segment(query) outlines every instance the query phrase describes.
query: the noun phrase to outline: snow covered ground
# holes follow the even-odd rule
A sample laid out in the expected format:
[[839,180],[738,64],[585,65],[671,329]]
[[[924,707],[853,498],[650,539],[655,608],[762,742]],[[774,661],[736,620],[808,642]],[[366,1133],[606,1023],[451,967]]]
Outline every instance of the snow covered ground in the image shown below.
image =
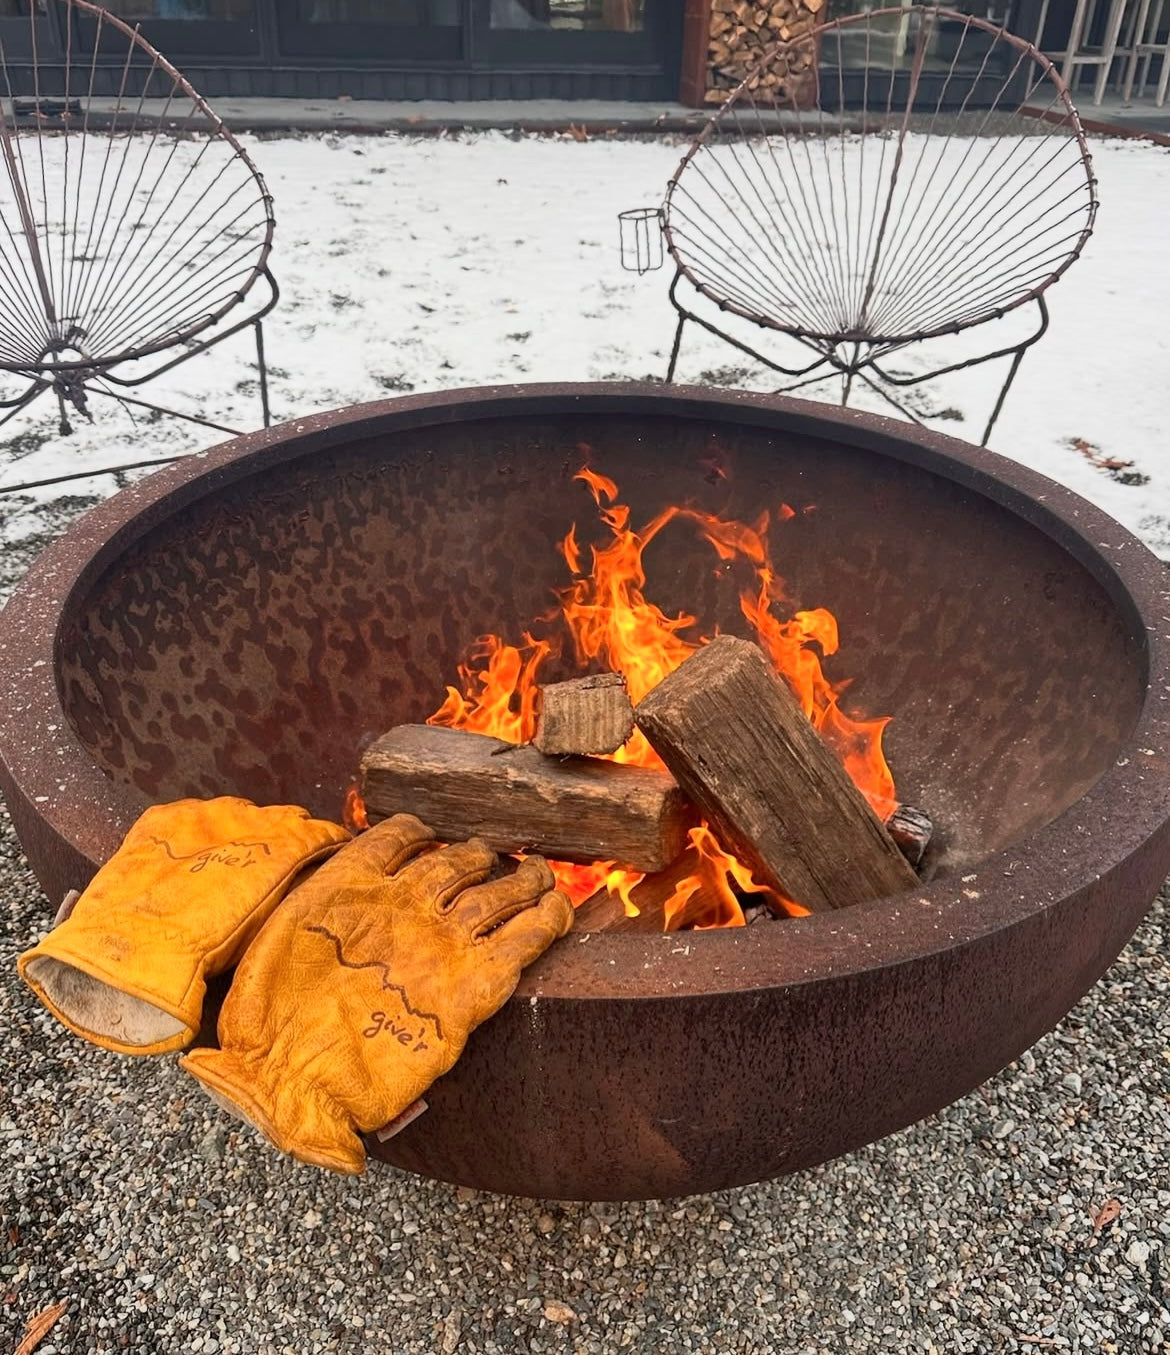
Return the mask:
[[[658,202],[685,146],[681,139],[616,140],[482,133],[446,138],[313,136],[245,139],[275,198],[278,226],[272,263],[284,295],[265,327],[276,421],[397,393],[501,382],[661,378],[673,335],[668,268],[639,277],[619,266],[617,212]],[[1170,559],[1170,469],[1165,455],[1170,399],[1170,152],[1148,143],[1098,140],[1091,146],[1103,205],[1084,256],[1050,293],[1052,330],[1026,358],[993,436],[992,446],[1090,498]],[[44,398],[0,430],[0,487],[91,468],[193,451],[221,440],[220,435],[186,424],[129,414],[109,400],[94,400],[95,422],[59,437],[54,402]],[[142,389],[145,398],[174,403],[241,429],[259,424],[254,351],[246,333]],[[943,431],[978,442],[1005,368],[998,362],[936,380],[909,397]],[[84,502],[114,492],[116,477],[98,476],[0,498],[0,540],[15,542],[52,531]],[[740,354],[692,326],[686,333],[678,380],[768,390],[777,383]],[[974,332],[980,345],[1021,332],[1012,319]],[[888,413],[877,398],[864,395],[854,403]],[[810,394],[836,400],[837,386],[828,383]],[[909,351],[902,368],[926,362],[927,354]]]

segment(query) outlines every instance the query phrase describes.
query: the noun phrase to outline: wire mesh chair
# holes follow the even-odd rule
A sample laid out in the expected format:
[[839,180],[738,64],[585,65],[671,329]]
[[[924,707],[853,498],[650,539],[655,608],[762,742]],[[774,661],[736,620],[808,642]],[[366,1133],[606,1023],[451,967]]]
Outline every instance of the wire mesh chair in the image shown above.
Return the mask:
[[[864,382],[908,418],[919,421],[892,391],[996,358],[1010,358],[1009,370],[982,438],[986,443],[1025,353],[1050,323],[1044,293],[1078,257],[1093,227],[1098,197],[1084,134],[1066,87],[1050,62],[1034,46],[986,21],[933,6],[902,6],[841,18],[803,38],[777,44],[719,107],[685,155],[669,185],[660,223],[676,269],[669,296],[679,317],[666,381],[673,381],[685,324],[694,322],[792,381],[786,391],[839,375],[845,405],[855,382]],[[1021,341],[915,373],[893,371],[888,360],[909,345],[965,331],[1034,303],[1038,327]],[[692,309],[696,292],[727,314],[797,340],[813,358],[782,363]]]
[[[185,78],[128,24],[86,0],[46,0],[29,6],[30,53],[0,50],[0,370],[14,375],[23,389],[0,402],[4,423],[44,392],[56,393],[63,432],[69,432],[68,406],[90,419],[89,396],[98,393],[228,432],[236,431],[205,417],[150,403],[126,393],[250,326],[255,335],[263,420],[270,423],[262,321],[276,303],[279,291],[268,265],[274,227],[271,197],[246,152]],[[47,17],[57,26],[62,51],[44,53],[44,28],[37,21]]]

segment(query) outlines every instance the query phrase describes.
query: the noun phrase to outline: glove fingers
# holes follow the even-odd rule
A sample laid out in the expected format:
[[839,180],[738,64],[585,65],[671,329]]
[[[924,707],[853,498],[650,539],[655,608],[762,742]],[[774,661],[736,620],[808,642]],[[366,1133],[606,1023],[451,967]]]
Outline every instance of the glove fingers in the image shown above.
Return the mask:
[[325,870],[352,880],[354,871],[367,871],[381,875],[393,874],[414,857],[436,844],[437,840],[433,832],[413,815],[397,814],[362,832],[331,858],[318,874],[318,879]]
[[439,911],[446,911],[462,891],[485,880],[497,863],[497,855],[480,839],[474,838],[466,842],[449,845],[409,862],[396,876],[406,897],[429,899]]
[[501,963],[514,965],[517,971],[532,962],[556,940],[565,935],[572,928],[574,909],[566,894],[554,890],[544,894],[535,907],[527,909],[503,924],[488,936],[483,944],[490,946],[494,958]]
[[555,877],[543,857],[527,857],[511,875],[469,888],[459,895],[453,910],[455,916],[467,928],[473,939],[477,939],[519,913],[536,905],[544,895],[555,886]]

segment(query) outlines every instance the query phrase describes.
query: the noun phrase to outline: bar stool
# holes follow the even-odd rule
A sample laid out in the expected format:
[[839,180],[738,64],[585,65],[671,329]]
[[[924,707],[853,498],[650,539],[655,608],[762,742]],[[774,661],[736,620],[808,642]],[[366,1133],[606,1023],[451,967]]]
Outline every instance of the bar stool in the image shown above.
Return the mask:
[[1137,82],[1138,97],[1142,96],[1149,81],[1152,60],[1156,56],[1161,58],[1161,66],[1154,104],[1160,107],[1165,103],[1170,82],[1170,29],[1159,41],[1159,34],[1162,24],[1165,0],[1141,0],[1134,28],[1134,35],[1124,78],[1122,96],[1127,102],[1131,97],[1140,64],[1140,78]]
[[[1077,0],[1065,49],[1053,58],[1066,84],[1073,89],[1081,69],[1087,67],[1097,67],[1092,98],[1093,105],[1099,105],[1102,101],[1114,61],[1120,57],[1131,57],[1138,25],[1129,28],[1130,44],[1119,49],[1119,41],[1127,13],[1133,18],[1134,0],[1107,0],[1104,34],[1100,47],[1086,46],[1086,40],[1098,11],[1098,0]],[[1037,46],[1041,42],[1048,9],[1048,0],[1043,0],[1036,37]]]

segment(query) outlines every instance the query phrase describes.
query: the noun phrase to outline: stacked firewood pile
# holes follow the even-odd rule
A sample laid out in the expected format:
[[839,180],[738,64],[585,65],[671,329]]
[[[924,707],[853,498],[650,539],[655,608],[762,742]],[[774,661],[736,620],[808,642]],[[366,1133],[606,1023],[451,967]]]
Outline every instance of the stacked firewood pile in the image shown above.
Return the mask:
[[713,0],[710,18],[706,103],[720,103],[742,82],[772,47],[786,43],[770,65],[748,83],[756,102],[768,102],[783,107],[805,107],[814,100],[816,47],[813,32],[823,15],[825,0]]

